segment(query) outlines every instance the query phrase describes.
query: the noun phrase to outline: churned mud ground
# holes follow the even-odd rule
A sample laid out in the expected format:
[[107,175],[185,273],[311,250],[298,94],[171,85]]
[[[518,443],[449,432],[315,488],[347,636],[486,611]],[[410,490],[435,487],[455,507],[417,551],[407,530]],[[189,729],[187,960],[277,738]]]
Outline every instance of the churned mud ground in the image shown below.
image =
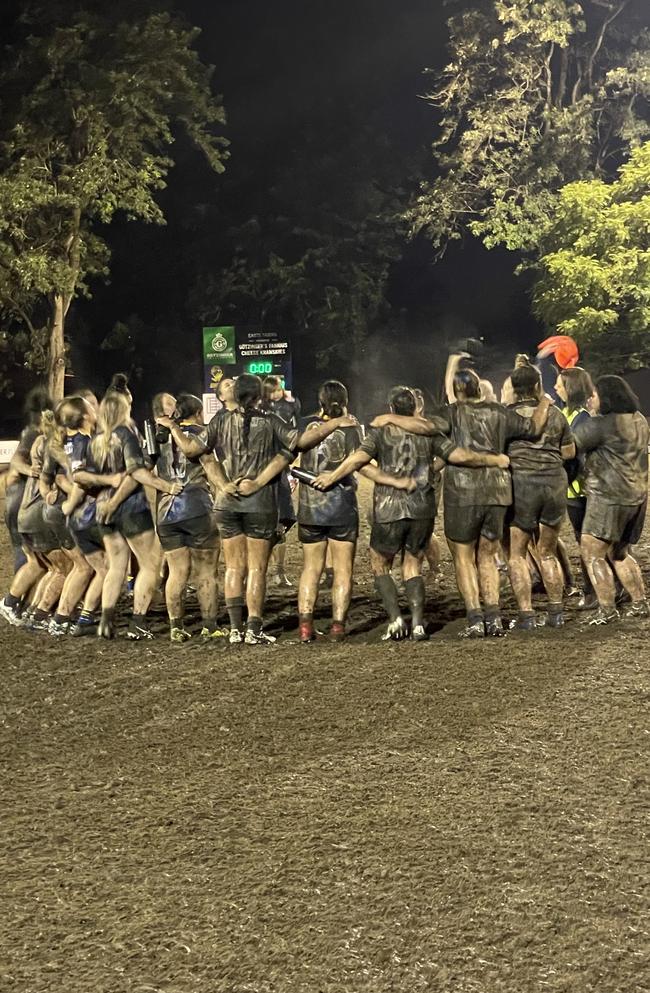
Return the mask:
[[[295,594],[270,595],[269,628],[282,636],[275,648],[261,649],[168,645],[162,612],[157,613],[158,639],[146,645],[29,636],[3,623],[0,632],[2,695],[0,703],[0,989],[12,993],[419,993],[645,993],[650,989],[648,883],[649,623],[634,623],[583,634],[574,611],[565,630],[468,645],[457,641],[460,610],[445,557],[443,587],[429,586],[429,613],[436,632],[428,645],[380,643],[381,610],[373,595],[364,551],[359,556],[351,639],[341,646],[296,644]],[[296,578],[300,547],[291,539],[289,573]],[[2,583],[6,585],[10,557],[2,535]],[[639,555],[647,565],[647,535]]]

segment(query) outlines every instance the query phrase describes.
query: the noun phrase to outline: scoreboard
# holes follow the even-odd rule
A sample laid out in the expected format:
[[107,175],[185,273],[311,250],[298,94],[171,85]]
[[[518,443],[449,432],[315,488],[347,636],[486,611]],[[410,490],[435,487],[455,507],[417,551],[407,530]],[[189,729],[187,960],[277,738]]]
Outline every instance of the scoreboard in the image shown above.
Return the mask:
[[261,376],[276,375],[280,377],[287,390],[292,388],[292,361],[290,341],[278,331],[246,326],[203,327],[204,393],[215,393],[221,380],[245,373]]

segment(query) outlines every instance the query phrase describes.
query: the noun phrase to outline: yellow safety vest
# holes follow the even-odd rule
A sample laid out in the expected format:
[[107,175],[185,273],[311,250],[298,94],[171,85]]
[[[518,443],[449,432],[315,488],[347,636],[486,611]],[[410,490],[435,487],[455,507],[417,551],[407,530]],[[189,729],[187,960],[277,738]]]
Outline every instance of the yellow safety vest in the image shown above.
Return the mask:
[[[584,496],[582,484],[577,480],[574,480],[569,486],[567,495],[568,499],[574,499]],[[579,408],[570,412],[569,413],[566,408],[562,411],[570,426],[581,411],[586,411],[586,408]]]

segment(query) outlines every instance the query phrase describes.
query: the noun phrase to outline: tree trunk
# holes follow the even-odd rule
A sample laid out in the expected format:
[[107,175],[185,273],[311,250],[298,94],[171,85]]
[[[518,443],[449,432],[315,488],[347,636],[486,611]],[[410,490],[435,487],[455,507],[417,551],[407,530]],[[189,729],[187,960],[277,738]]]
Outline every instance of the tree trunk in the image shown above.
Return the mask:
[[63,398],[65,390],[65,341],[64,337],[65,315],[66,309],[63,295],[55,294],[52,299],[52,304],[49,329],[48,387],[51,398],[56,401]]

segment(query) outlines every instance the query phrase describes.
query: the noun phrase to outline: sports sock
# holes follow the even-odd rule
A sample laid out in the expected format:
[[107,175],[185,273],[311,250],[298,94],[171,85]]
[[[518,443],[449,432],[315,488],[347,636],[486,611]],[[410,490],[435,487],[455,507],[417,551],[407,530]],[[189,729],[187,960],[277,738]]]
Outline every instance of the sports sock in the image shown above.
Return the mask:
[[487,621],[495,620],[500,617],[500,608],[498,604],[486,604],[484,610],[484,614],[486,622]]
[[208,631],[213,632],[217,630],[219,626],[217,617],[212,618],[203,618],[203,625]]
[[226,599],[226,606],[229,616],[231,630],[241,630],[243,623],[243,617],[244,601],[242,596],[230,599]]
[[170,628],[177,628],[182,629],[184,625],[183,618],[170,618]]
[[380,575],[375,577],[375,587],[381,598],[384,607],[391,623],[401,616],[397,588],[391,575]]
[[467,620],[469,627],[477,623],[482,622],[484,618],[483,612],[480,608],[478,609],[471,609],[467,611]]
[[56,612],[54,615],[54,622],[58,624],[66,624],[70,622],[70,617]]
[[405,591],[410,607],[412,618],[412,627],[423,625],[423,619],[425,596],[425,586],[423,577],[417,576],[410,579],[405,582]]
[[20,598],[14,596],[10,594],[5,594],[4,601],[5,605],[15,611],[18,607],[20,603]]
[[247,623],[247,628],[252,631],[255,635],[259,635],[262,630],[262,619],[259,617],[249,616]]

